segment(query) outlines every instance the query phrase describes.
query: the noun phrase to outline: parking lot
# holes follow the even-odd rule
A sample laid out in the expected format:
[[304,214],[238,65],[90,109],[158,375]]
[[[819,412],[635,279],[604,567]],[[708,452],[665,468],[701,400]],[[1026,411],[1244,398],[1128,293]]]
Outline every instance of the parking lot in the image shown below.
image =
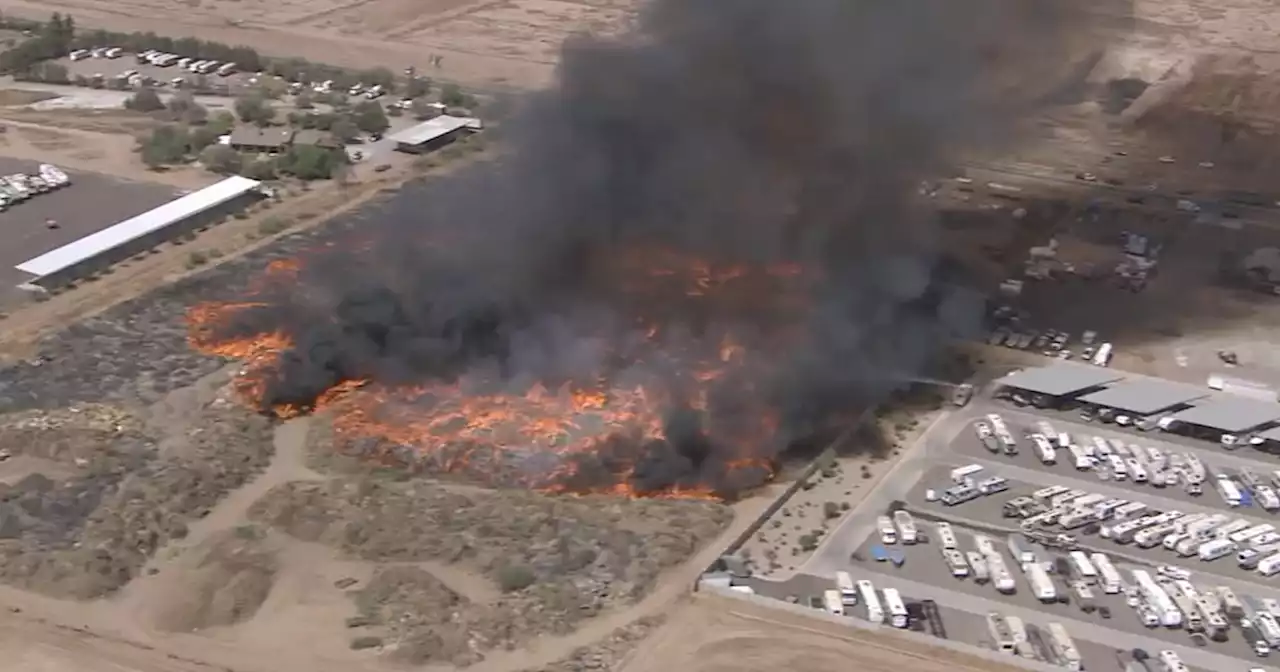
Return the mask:
[[[1039,631],[1043,634],[1051,622],[1060,622],[1070,628],[1074,643],[1081,656],[1084,669],[1090,672],[1106,672],[1121,671],[1132,659],[1133,647],[1118,648],[1081,638],[1072,624],[1049,614],[1043,614],[1036,617],[1024,619],[1029,634]],[[994,648],[985,618],[986,612],[968,611],[943,604],[939,601],[938,611],[947,639],[977,644],[986,648]],[[739,583],[750,587],[759,594],[781,600],[793,600],[803,604],[811,597],[821,596],[823,592],[835,586],[830,579],[806,575],[801,575],[783,584],[747,578]],[[878,588],[895,587],[900,588],[904,601],[911,602],[935,598],[934,591],[922,586],[916,593],[906,589],[906,583],[889,578],[875,581]],[[852,607],[845,613],[852,618],[866,618],[863,607]],[[1210,668],[1189,665],[1189,669],[1199,672],[1209,672]],[[1048,662],[1053,660],[1052,654],[1046,651],[1041,660]],[[1014,609],[1002,608],[1003,615],[1014,615]],[[1148,651],[1152,656],[1157,651]]]
[[[89,58],[73,61],[69,58],[61,58],[56,62],[67,68],[69,76],[73,81],[80,77],[91,79],[98,77],[108,80],[127,73],[135,73],[143,77],[149,77],[165,87],[173,87],[173,79],[182,79],[186,88],[197,83],[202,76],[195,73],[184,71],[172,65],[167,67],[138,62],[133,54],[126,53],[117,58]],[[210,87],[226,86],[225,95],[237,96],[247,92],[255,85],[252,81],[256,76],[252,73],[234,73],[225,77],[214,74],[204,75],[203,80]]]
[[[104,175],[67,170],[63,168],[70,178],[70,184],[62,189],[34,196],[23,202],[10,206],[0,217],[5,229],[4,257],[0,259],[0,294],[8,301],[20,295],[14,286],[28,280],[30,276],[14,269],[15,265],[84,236],[150,209],[174,198],[178,192],[169,186],[113,179]],[[0,157],[0,174],[36,172],[38,162]],[[50,228],[49,222],[55,222],[58,228]]]
[[[1228,453],[1216,444],[1158,433],[1128,432],[1111,424],[1085,423],[1070,414],[1037,413],[980,397],[964,411],[956,412],[927,435],[872,498],[841,521],[793,577],[773,582],[753,578],[756,591],[781,598],[813,595],[831,587],[835,571],[847,571],[857,579],[870,579],[878,588],[897,587],[902,593],[935,600],[961,626],[948,626],[948,638],[981,645],[990,641],[982,616],[991,611],[1020,616],[1028,624],[1059,622],[1067,627],[1088,659],[1086,669],[1121,670],[1127,660],[1117,652],[1140,648],[1152,652],[1174,649],[1188,665],[1208,670],[1249,669],[1260,663],[1239,627],[1229,627],[1226,642],[1193,636],[1187,630],[1145,626],[1137,609],[1122,595],[1106,595],[1098,588],[1090,598],[1095,608],[1086,614],[1074,598],[1067,603],[1041,604],[1020,568],[1006,552],[1004,558],[1018,586],[1013,594],[1001,594],[992,585],[954,578],[936,543],[892,547],[902,554],[902,565],[875,559],[881,543],[875,520],[897,503],[913,513],[927,539],[933,520],[948,520],[955,528],[962,550],[973,550],[972,533],[988,535],[1003,547],[1021,520],[1004,516],[1004,503],[1053,484],[1146,505],[1153,512],[1220,514],[1254,524],[1275,523],[1274,515],[1258,507],[1229,507],[1212,486],[1213,473],[1236,474],[1247,467],[1269,481],[1274,457],[1248,449]],[[1203,493],[1193,497],[1182,483],[1161,488],[1077,469],[1065,455],[1052,465],[1042,464],[1025,433],[1047,418],[1059,432],[1088,437],[1123,438],[1125,444],[1138,444],[1149,461],[1149,447],[1158,447],[1160,457],[1195,455],[1207,470]],[[1097,524],[1070,531],[1074,545],[1063,549],[1037,548],[1037,561],[1054,562],[1072,548],[1108,554],[1127,583],[1133,583],[1131,568],[1144,568],[1155,577],[1161,565],[1190,570],[1192,583],[1200,591],[1226,586],[1240,595],[1280,599],[1280,573],[1270,579],[1238,565],[1234,552],[1209,563],[1158,546],[1145,548],[1104,539]],[[1008,490],[950,507],[925,494],[932,489],[935,495],[953,485],[951,469],[970,464],[983,467],[976,480],[997,475],[1008,479]],[[974,425],[992,411],[1000,414],[1020,442],[1017,455],[992,454],[978,437]],[[1057,575],[1052,579],[1061,593],[1069,591],[1069,582]]]
[[[1280,466],[1271,455],[1247,449],[1234,453],[1190,447],[1191,441],[1176,443],[1162,439],[1163,435],[1129,435],[1096,425],[1067,424],[1057,420],[1051,420],[1055,429],[1069,434],[1074,442],[1091,441],[1094,437],[1123,440],[1127,448],[1135,446],[1145,451],[1150,448],[1157,448],[1166,464],[1170,457],[1185,461],[1190,454],[1196,457],[1208,472],[1199,495],[1190,495],[1183,480],[1172,486],[1159,487],[1150,483],[1138,483],[1128,478],[1119,481],[1107,470],[1080,470],[1075,467],[1068,450],[1057,450],[1055,465],[1043,465],[1030,441],[1022,439],[1017,455],[994,454],[985,447],[973,431],[963,432],[951,443],[957,459],[996,463],[1012,467],[1010,472],[1021,478],[1027,473],[1046,472],[1059,480],[1080,481],[1079,487],[1100,488],[1108,492],[1120,492],[1116,496],[1140,496],[1159,500],[1171,506],[1175,503],[1188,506],[1232,512],[1241,516],[1270,520],[1276,516],[1257,505],[1230,508],[1213,486],[1214,476],[1220,474],[1238,479],[1241,470],[1249,470],[1265,482],[1272,480],[1272,472]],[[1004,412],[1002,416],[1019,436],[1038,430],[1027,416]],[[1144,463],[1149,466],[1152,462],[1148,452]]]

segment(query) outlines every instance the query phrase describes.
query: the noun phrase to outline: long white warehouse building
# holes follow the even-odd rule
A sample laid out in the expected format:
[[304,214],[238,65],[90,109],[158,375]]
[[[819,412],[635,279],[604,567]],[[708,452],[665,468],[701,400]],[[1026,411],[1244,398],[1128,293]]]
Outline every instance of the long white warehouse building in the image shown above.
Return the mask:
[[93,233],[19,264],[15,268],[34,277],[22,286],[29,289],[47,290],[64,286],[124,259],[164,242],[208,225],[218,219],[242,208],[260,196],[260,182],[235,176],[183,196],[143,213]]

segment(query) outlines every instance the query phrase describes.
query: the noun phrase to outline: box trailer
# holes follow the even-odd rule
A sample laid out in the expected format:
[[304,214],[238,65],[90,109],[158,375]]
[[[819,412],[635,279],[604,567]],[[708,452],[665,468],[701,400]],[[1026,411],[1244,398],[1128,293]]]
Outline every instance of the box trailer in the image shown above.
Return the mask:
[[1081,672],[1083,665],[1082,657],[1065,627],[1061,623],[1051,622],[1048,627],[1049,639],[1053,652],[1064,667],[1073,672]]
[[1167,672],[1188,672],[1188,668],[1174,651],[1170,650],[1163,650],[1158,655],[1158,659],[1161,669]]
[[954,531],[950,524],[943,522],[936,523],[936,529],[941,544],[944,549],[953,549],[957,548],[957,540]]
[[847,606],[856,606],[858,602],[858,590],[856,584],[849,573],[844,571],[838,571],[836,574],[836,586],[843,602]]
[[989,582],[991,577],[987,560],[982,554],[976,551],[969,551],[965,555],[969,565],[970,565],[975,582],[982,584]]
[[1014,653],[1025,658],[1034,658],[1034,652],[1031,648],[1026,626],[1020,617],[1011,615],[1004,617],[1014,644]]
[[1245,617],[1245,609],[1243,603],[1237,596],[1232,589],[1226,586],[1220,586],[1215,591],[1221,604],[1223,611],[1229,618],[1238,619]]
[[898,510],[893,513],[893,519],[901,540],[904,545],[914,545],[918,540],[918,534],[916,524],[910,513],[904,510]]
[[1237,552],[1238,546],[1229,539],[1217,539],[1208,542],[1200,546],[1197,553],[1201,561],[1212,561],[1225,556]]
[[1037,563],[1027,563],[1025,566],[1025,572],[1032,587],[1034,593],[1037,599],[1043,602],[1052,602],[1057,600],[1057,590],[1055,585],[1051,578],[1042,566]]
[[1259,562],[1257,568],[1258,573],[1264,576],[1271,576],[1280,571],[1280,553],[1268,556]]
[[997,591],[1003,594],[1013,594],[1016,590],[1016,582],[1013,575],[1002,557],[998,555],[986,556],[988,570],[992,578],[992,582]]
[[1033,499],[1043,504],[1047,504],[1054,498],[1070,490],[1068,487],[1059,485],[1045,487],[1031,494]]
[[883,623],[885,615],[881,603],[872,583],[867,580],[859,580],[857,583],[859,594],[867,613],[867,617],[870,622],[877,623]]
[[885,608],[889,616],[891,625],[896,628],[903,629],[907,628],[908,624],[908,616],[904,601],[902,599],[899,591],[893,588],[886,588],[883,592]]
[[1015,643],[1011,632],[1005,618],[997,612],[989,612],[986,619],[989,633],[998,651],[1009,653],[1014,653],[1015,649]]
[[881,515],[877,517],[877,528],[881,538],[881,542],[885,544],[895,544],[897,541],[897,531],[890,517]]
[[823,602],[826,609],[829,613],[836,615],[844,615],[844,606],[840,595],[837,590],[825,590],[823,596]]
[[1086,553],[1077,550],[1069,553],[1069,559],[1076,576],[1083,580],[1091,582],[1095,581],[1098,577],[1098,572]]
[[1106,555],[1102,553],[1093,553],[1091,557],[1092,563],[1097,570],[1099,578],[1099,583],[1105,594],[1116,594],[1122,591],[1123,585],[1122,578],[1120,574]]
[[1263,523],[1234,533],[1229,535],[1228,539],[1237,544],[1243,544],[1264,534],[1274,532],[1276,526]]
[[953,549],[944,549],[942,551],[944,560],[954,578],[964,578],[970,575],[969,567],[963,554],[957,550]]

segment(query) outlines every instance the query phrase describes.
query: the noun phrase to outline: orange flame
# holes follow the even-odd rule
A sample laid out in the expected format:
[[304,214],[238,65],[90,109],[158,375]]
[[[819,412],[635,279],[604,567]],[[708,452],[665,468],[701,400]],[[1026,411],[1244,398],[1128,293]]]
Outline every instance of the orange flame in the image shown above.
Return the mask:
[[[610,386],[605,375],[593,384],[564,383],[552,390],[538,383],[522,391],[487,392],[462,384],[436,383],[410,387],[389,387],[367,380],[344,380],[321,394],[310,408],[282,404],[270,410],[282,419],[320,410],[330,413],[338,448],[368,455],[372,444],[375,457],[404,464],[429,464],[432,470],[499,479],[498,472],[525,461],[538,463],[525,474],[506,479],[552,493],[712,499],[717,495],[710,485],[675,486],[659,492],[638,492],[632,482],[635,465],[617,467],[608,483],[581,485],[575,480],[576,457],[591,455],[608,436],[625,436],[637,443],[663,439],[665,411],[678,401],[698,411],[707,411],[712,386],[746,364],[750,353],[745,345],[728,336],[704,357],[688,357],[690,387],[677,399],[661,386]],[[240,312],[269,307],[269,301],[249,301],[230,303],[205,303],[188,310],[189,343],[198,351],[242,361],[235,388],[246,401],[260,407],[265,398],[267,382],[282,353],[295,345],[282,330],[234,339],[219,335],[219,329],[234,323]],[[645,276],[681,283],[683,295],[698,301],[716,298],[738,283],[755,282],[762,276],[783,281],[805,280],[804,268],[786,264],[757,268],[738,265],[718,265],[661,250],[644,250],[625,256],[620,265],[624,279],[637,277],[633,267],[639,263]],[[722,467],[730,472],[771,474],[773,466],[766,449],[778,431],[777,414],[757,401],[740,411],[742,427],[720,430],[717,439],[734,441],[740,457]],[[297,259],[274,260],[247,292],[253,298],[273,287],[296,282],[303,267]],[[645,327],[647,338],[657,343],[663,332],[657,319]],[[746,291],[747,302],[758,301],[759,294]],[[750,394],[750,385],[736,385],[734,389]]]

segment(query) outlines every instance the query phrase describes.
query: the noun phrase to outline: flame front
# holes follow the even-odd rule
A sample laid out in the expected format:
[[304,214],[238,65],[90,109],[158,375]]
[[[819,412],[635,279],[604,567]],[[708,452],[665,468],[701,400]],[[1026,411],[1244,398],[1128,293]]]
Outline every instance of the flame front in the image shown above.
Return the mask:
[[[703,353],[682,353],[680,395],[673,395],[671,386],[644,382],[620,384],[610,381],[609,372],[598,372],[589,383],[571,381],[549,386],[537,381],[514,391],[509,383],[470,377],[455,381],[393,386],[370,380],[344,380],[326,390],[308,406],[278,404],[266,410],[283,419],[314,411],[330,413],[337,449],[416,469],[457,474],[497,485],[516,485],[557,493],[710,499],[722,494],[719,487],[700,478],[662,481],[658,487],[644,487],[647,459],[666,439],[668,411],[680,406],[705,416],[716,389],[744,365],[750,355],[745,345],[728,336]],[[242,362],[234,386],[246,402],[262,409],[266,399],[267,381],[278,372],[282,355],[296,345],[288,333],[281,329],[233,337],[226,327],[247,311],[270,309],[269,300],[195,305],[188,313],[189,339],[193,349]],[[733,458],[717,463],[715,481],[763,481],[772,474],[778,423],[777,413],[752,396],[750,381],[732,382],[739,398],[732,426],[708,426],[716,441],[733,443]],[[676,264],[676,259],[666,256],[663,263],[648,266],[650,277],[675,278],[688,297],[706,297],[724,286],[754,275],[745,268],[718,269],[706,264]],[[274,262],[250,287],[250,298],[296,279],[301,265],[293,261]],[[766,270],[768,275],[787,278],[799,275],[799,269],[780,267]],[[648,327],[646,337],[656,345],[663,336],[661,325]]]

